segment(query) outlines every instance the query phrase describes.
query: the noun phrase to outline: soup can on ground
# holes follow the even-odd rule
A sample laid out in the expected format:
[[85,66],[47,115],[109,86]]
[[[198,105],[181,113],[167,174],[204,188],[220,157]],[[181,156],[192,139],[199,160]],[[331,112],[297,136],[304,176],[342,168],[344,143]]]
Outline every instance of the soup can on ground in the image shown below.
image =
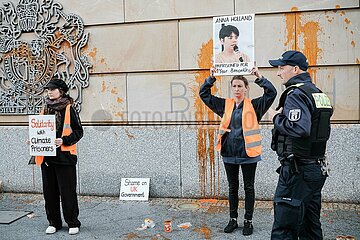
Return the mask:
[[172,230],[172,224],[171,220],[168,220],[164,221],[164,231],[167,232],[171,232]]

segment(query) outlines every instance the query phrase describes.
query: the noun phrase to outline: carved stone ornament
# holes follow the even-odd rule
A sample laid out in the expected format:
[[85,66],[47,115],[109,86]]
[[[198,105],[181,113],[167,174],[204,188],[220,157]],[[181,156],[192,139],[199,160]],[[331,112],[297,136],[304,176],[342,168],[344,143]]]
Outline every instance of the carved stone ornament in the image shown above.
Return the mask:
[[40,112],[44,101],[44,86],[50,81],[53,76],[63,79],[68,85],[71,91],[71,95],[74,99],[74,107],[80,113],[82,100],[82,89],[89,86],[89,69],[91,65],[87,62],[87,57],[82,55],[81,50],[88,43],[89,33],[84,33],[84,23],[78,15],[71,13],[67,14],[62,11],[62,5],[52,0],[20,0],[17,6],[10,2],[0,4],[0,115],[36,114]]

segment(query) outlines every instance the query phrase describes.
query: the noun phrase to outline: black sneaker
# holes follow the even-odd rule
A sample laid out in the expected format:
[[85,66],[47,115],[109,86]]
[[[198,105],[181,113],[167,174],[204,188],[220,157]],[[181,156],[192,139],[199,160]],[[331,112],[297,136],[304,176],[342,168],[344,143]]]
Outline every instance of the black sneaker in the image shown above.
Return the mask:
[[230,220],[228,224],[225,228],[224,231],[225,233],[229,233],[233,232],[237,227],[238,229],[238,225],[236,220],[234,219],[230,219]]
[[253,233],[253,228],[252,221],[246,220],[244,220],[243,235],[252,235]]

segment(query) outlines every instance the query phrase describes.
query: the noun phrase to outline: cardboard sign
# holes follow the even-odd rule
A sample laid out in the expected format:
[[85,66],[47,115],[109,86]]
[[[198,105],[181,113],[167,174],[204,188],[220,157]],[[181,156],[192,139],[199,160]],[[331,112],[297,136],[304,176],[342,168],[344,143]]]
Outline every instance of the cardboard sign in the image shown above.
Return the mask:
[[146,201],[148,200],[149,192],[150,178],[122,178],[121,180],[120,193],[120,200],[141,200]]
[[254,64],[254,14],[245,14],[241,15],[216,17],[213,18],[213,57],[214,55],[213,64],[217,70],[215,74],[216,76],[223,75],[243,75],[250,74]]
[[30,143],[29,147],[31,156],[56,156],[56,147],[55,142],[56,136],[55,115],[29,115],[29,137]]

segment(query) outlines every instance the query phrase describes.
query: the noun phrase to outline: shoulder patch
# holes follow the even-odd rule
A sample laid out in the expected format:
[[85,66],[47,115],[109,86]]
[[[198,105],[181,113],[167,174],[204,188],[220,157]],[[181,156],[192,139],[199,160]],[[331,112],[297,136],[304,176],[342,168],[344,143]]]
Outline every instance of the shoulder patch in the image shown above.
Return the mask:
[[301,109],[291,109],[289,112],[288,120],[289,119],[291,121],[298,121],[300,119],[301,115]]
[[312,93],[312,95],[314,99],[316,106],[316,108],[332,108],[331,105],[330,99],[329,98],[326,94],[322,93]]

